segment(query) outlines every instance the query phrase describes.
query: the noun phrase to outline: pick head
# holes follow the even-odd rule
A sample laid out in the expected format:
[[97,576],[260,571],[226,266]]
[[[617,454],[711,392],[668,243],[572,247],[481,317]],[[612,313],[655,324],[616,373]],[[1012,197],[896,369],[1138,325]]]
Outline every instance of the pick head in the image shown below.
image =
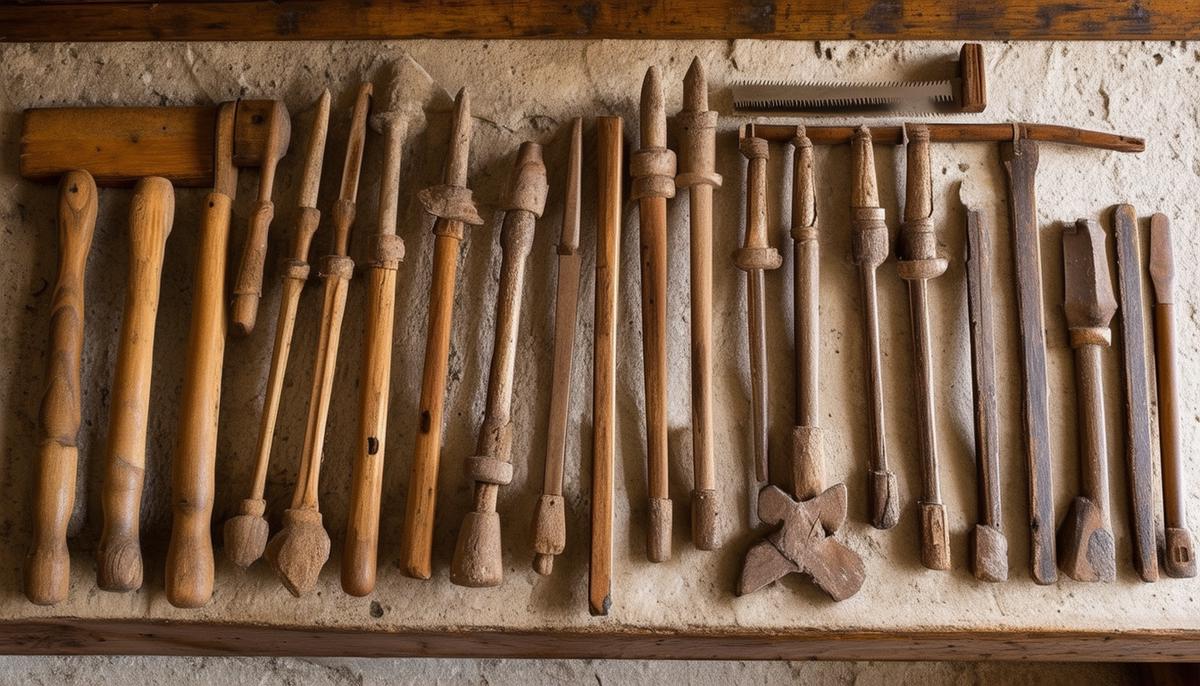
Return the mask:
[[470,98],[466,89],[462,88],[456,96],[452,119],[452,127],[450,137],[446,164],[444,168],[443,181],[445,185],[457,187],[466,187],[467,181],[469,150],[472,134],[472,122],[470,110]]
[[684,83],[684,103],[683,110],[689,112],[702,112],[708,110],[708,93],[706,72],[703,64],[697,55],[692,62],[685,76]]
[[658,66],[651,66],[648,70],[643,82],[640,107],[640,145],[641,149],[666,147],[666,118],[664,98]]
[[1096,221],[1080,218],[1073,226],[1064,228],[1063,235],[1064,283],[1064,308],[1068,325],[1071,329],[1096,328],[1107,328],[1117,308],[1108,267],[1104,233]]
[[1156,302],[1162,304],[1173,303],[1174,297],[1174,289],[1175,271],[1169,221],[1165,214],[1156,213],[1151,217],[1150,229],[1149,271],[1154,288]]

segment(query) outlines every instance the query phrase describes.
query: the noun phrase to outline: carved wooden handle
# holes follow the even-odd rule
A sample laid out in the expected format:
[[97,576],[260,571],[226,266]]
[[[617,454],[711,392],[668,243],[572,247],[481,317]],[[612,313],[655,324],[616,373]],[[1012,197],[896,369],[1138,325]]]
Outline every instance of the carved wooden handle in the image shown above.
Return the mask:
[[50,352],[47,369],[47,384],[40,410],[41,440],[39,448],[39,470],[36,483],[33,538],[25,567],[25,594],[32,603],[50,605],[67,599],[71,563],[66,541],[68,524],[73,510],[78,456],[77,437],[80,424],[80,374],[84,319],[84,279],[86,263],[94,231],[97,209],[97,189],[92,176],[87,171],[72,171],[63,176],[60,186],[59,213],[59,268],[51,306]]
[[268,200],[258,202],[253,212],[240,264],[232,302],[232,319],[235,331],[240,335],[248,335],[255,326],[258,307],[261,295],[269,227],[274,213],[273,203]]
[[98,554],[98,585],[105,590],[128,591],[140,588],[142,580],[142,562],[139,539],[139,518],[145,459],[145,450],[155,325],[165,244],[172,227],[174,214],[174,192],[170,182],[160,177],[148,177],[137,183],[130,210],[130,270],[112,398],[112,407],[106,457],[106,474],[102,495],[104,519]]
[[197,607],[206,603],[212,594],[214,564],[210,528],[214,491],[216,450],[223,357],[226,333],[225,288],[226,257],[232,199],[222,193],[214,192],[207,197],[194,280],[192,314],[180,414],[179,434],[172,465],[172,530],[167,560],[165,582],[168,601],[178,607]]

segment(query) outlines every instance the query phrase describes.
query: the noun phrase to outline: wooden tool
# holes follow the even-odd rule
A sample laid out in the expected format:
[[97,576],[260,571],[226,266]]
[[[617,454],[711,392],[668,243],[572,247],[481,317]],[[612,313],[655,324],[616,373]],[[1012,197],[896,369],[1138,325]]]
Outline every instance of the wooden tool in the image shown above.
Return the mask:
[[878,268],[887,258],[889,251],[884,209],[879,204],[871,134],[867,127],[860,127],[851,142],[853,170],[851,196],[852,260],[858,267],[863,307],[868,400],[872,408],[868,417],[871,442],[870,464],[868,478],[868,493],[871,522],[878,529],[889,529],[898,522],[899,494],[895,474],[889,470],[884,432],[885,427],[882,361],[880,349],[876,277]]
[[684,107],[676,118],[681,131],[681,142],[676,189],[688,191],[690,231],[692,444],[694,479],[691,518],[693,544],[700,550],[715,550],[718,545],[717,537],[718,505],[713,447],[712,347],[713,273],[712,251],[713,231],[713,191],[722,184],[722,176],[716,172],[716,135],[717,111],[709,109],[707,80],[703,64],[697,56],[693,61],[684,79]]
[[165,245],[173,224],[174,212],[174,191],[170,181],[160,177],[149,177],[137,183],[130,209],[130,270],[113,386],[102,498],[103,521],[100,544],[97,553],[97,581],[101,590],[130,591],[141,587],[143,572],[139,537],[141,493],[143,485],[155,326]]
[[1163,571],[1172,578],[1191,578],[1197,575],[1193,538],[1187,524],[1186,509],[1187,494],[1181,454],[1179,388],[1176,357],[1174,309],[1175,295],[1175,269],[1169,221],[1164,214],[1156,213],[1151,217],[1149,270],[1154,288],[1154,321],[1160,446],[1162,466],[1165,539],[1163,555]]
[[[1056,125],[1011,122],[1007,123],[927,123],[931,143],[955,143],[976,142],[1009,143],[1019,140],[1026,140],[1126,152],[1141,152],[1145,150],[1145,141],[1141,138]],[[808,126],[805,133],[815,145],[839,145],[853,142],[859,127],[849,126]],[[795,134],[797,125],[767,124],[747,124],[742,127],[743,136],[751,127],[757,136],[772,142],[788,142]],[[869,128],[872,140],[879,145],[898,145],[904,143],[905,137],[903,126],[875,126]]]
[[172,529],[166,563],[165,584],[168,601],[178,607],[193,608],[206,604],[211,597],[214,579],[214,560],[211,537],[211,520],[215,489],[215,467],[226,322],[225,274],[231,208],[237,187],[237,170],[233,163],[234,105],[228,104],[219,109],[216,142],[216,167],[214,188],[206,198],[193,283],[194,297],[182,391],[178,438],[172,462]]
[[555,303],[553,367],[543,486],[543,493],[538,500],[533,521],[533,568],[543,576],[551,573],[555,556],[562,553],[566,544],[566,523],[563,487],[573,356],[582,259],[579,252],[582,137],[582,117],[572,121],[565,196],[558,249],[558,270]]
[[331,96],[327,89],[319,98],[301,176],[298,218],[290,252],[283,265],[281,298],[257,444],[254,478],[249,498],[242,500],[237,514],[224,524],[225,555],[240,567],[248,567],[263,555],[269,536],[269,527],[264,516],[266,507],[264,495],[270,456],[300,295],[309,275],[308,253],[314,235],[319,225],[320,211],[316,208],[328,125]]
[[769,245],[767,231],[766,168],[769,151],[767,141],[754,135],[754,130],[750,129],[740,141],[739,149],[748,162],[746,177],[746,232],[743,245],[734,255],[735,266],[747,273],[747,294],[752,417],[756,480],[764,484],[768,479],[767,376],[765,306],[765,271],[776,269],[782,264],[782,258],[778,251]]
[[497,300],[497,315],[485,413],[479,434],[476,455],[465,460],[465,474],[473,483],[473,507],[464,517],[452,561],[450,579],[453,584],[471,587],[498,586],[503,580],[500,518],[496,508],[499,488],[512,480],[512,433],[511,406],[518,331],[526,262],[532,246],[536,220],[544,210],[548,187],[540,145],[526,141],[519,148],[514,168],[499,209],[505,212],[501,233],[502,259]]
[[255,118],[266,125],[267,133],[262,149],[237,151],[239,155],[252,159],[261,166],[258,197],[252,213],[236,281],[234,286],[231,310],[234,331],[240,335],[248,335],[255,326],[261,293],[269,227],[274,213],[272,195],[275,172],[278,162],[287,152],[290,142],[291,127],[289,113],[281,101],[275,100],[265,112],[254,112],[240,108],[237,116]]
[[614,471],[616,428],[616,344],[622,209],[621,187],[623,175],[622,152],[622,118],[607,116],[596,119],[597,148],[598,152],[595,305],[593,360],[593,443],[591,501],[591,540],[589,570],[589,610],[592,615],[607,615],[612,604]]
[[1125,447],[1130,492],[1134,563],[1142,581],[1151,582],[1158,580],[1157,546],[1155,517],[1154,468],[1151,446],[1150,412],[1147,378],[1145,315],[1142,291],[1142,263],[1138,236],[1137,217],[1132,205],[1122,204],[1114,208],[1113,225],[1116,248],[1121,321],[1126,424]]
[[797,381],[796,422],[792,434],[792,457],[791,474],[795,498],[776,486],[767,484],[759,493],[758,506],[760,520],[778,528],[747,552],[736,592],[740,595],[751,593],[791,573],[804,573],[835,600],[843,600],[856,594],[865,579],[865,568],[859,555],[831,536],[845,523],[847,511],[847,491],[843,482],[824,489],[824,467],[821,446],[821,430],[817,424],[819,389],[819,251],[812,146],[800,128],[794,141],[795,159],[792,236],[795,244],[796,377]]
[[68,524],[74,507],[78,461],[78,436],[81,420],[80,374],[82,359],[85,310],[84,277],[97,215],[97,188],[92,176],[82,169],[65,173],[60,181],[58,216],[59,251],[58,274],[52,297],[47,380],[39,411],[40,440],[38,452],[38,472],[35,483],[33,536],[25,564],[24,587],[27,598],[37,605],[52,605],[67,599],[70,581],[70,559],[67,543]]
[[1064,286],[1065,293],[1064,310],[1075,355],[1079,421],[1080,458],[1082,463],[1081,494],[1074,498],[1060,531],[1060,560],[1064,573],[1078,581],[1113,581],[1116,573],[1115,547],[1110,523],[1106,432],[1104,424],[1104,396],[1102,378],[1101,351],[1112,343],[1109,324],[1117,308],[1108,270],[1104,233],[1094,221],[1081,219],[1063,231]]
[[372,88],[371,83],[363,83],[358,89],[342,173],[339,197],[332,212],[333,230],[332,253],[324,258],[321,269],[324,295],[320,329],[307,417],[305,438],[298,477],[290,508],[284,511],[282,529],[269,541],[265,552],[266,558],[288,591],[298,597],[312,591],[329,554],[330,540],[323,526],[318,501],[319,478],[322,459],[326,425],[347,294],[354,267],[353,261],[348,256],[350,232],[356,213],[356,202]]
[[401,101],[403,93],[393,82],[387,110],[372,117],[375,128],[384,135],[384,163],[380,186],[378,231],[372,236],[369,249],[367,317],[364,344],[360,420],[341,570],[341,583],[344,591],[353,596],[365,596],[374,589],[376,578],[379,522],[391,371],[397,269],[405,254],[405,244],[396,234],[400,190],[399,183],[402,146],[407,133],[409,113]]
[[427,337],[419,406],[419,424],[410,474],[403,526],[400,562],[403,573],[413,578],[428,579],[431,575],[432,540],[443,424],[443,409],[452,323],[456,270],[460,245],[467,225],[477,226],[483,223],[477,212],[467,181],[469,147],[472,133],[469,96],[463,88],[456,97],[449,147],[442,184],[424,189],[418,196],[426,211],[436,218],[434,226],[435,240]]
[[647,431],[648,498],[647,558],[654,563],[670,560],[672,544],[672,509],[669,495],[667,415],[666,328],[667,268],[667,199],[675,196],[675,153],[666,147],[666,115],[658,67],[648,68],[643,84],[640,107],[640,149],[631,155],[632,197],[639,202],[644,375]]
[[969,209],[967,215],[968,258],[966,264],[973,389],[975,447],[977,467],[979,520],[971,532],[971,563],[974,576],[981,581],[1000,582],[1008,579],[1007,541],[1002,524],[1000,480],[1000,465],[991,276],[991,241],[978,211]]
[[932,179],[930,167],[929,132],[925,125],[906,126],[908,140],[907,153],[906,198],[897,272],[908,285],[914,347],[914,363],[918,434],[920,440],[922,475],[922,498],[919,504],[921,523],[921,562],[929,569],[946,570],[950,569],[949,536],[945,510],[941,497],[936,431],[937,423],[934,396],[932,348],[933,344],[928,307],[928,281],[945,273],[949,261],[940,253],[933,222]]
[[1023,432],[1029,477],[1030,557],[1031,575],[1036,583],[1046,585],[1055,583],[1057,579],[1054,521],[1054,510],[1048,410],[1047,368],[1042,300],[1041,260],[1035,183],[1039,152],[1037,142],[1027,137],[1000,145],[1000,155],[1006,175],[1011,229],[1021,357]]

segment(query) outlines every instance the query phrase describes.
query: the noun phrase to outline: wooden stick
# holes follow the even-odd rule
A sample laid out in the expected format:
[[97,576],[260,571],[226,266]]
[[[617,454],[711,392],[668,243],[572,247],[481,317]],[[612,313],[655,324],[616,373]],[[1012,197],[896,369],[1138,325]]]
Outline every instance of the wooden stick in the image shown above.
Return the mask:
[[141,587],[143,574],[139,537],[141,494],[144,479],[146,434],[148,421],[154,335],[165,243],[172,227],[174,215],[174,191],[169,181],[160,177],[147,177],[136,186],[130,210],[130,268],[114,382],[102,496],[103,524],[97,559],[97,583],[103,590],[130,591]]
[[582,118],[575,118],[572,123],[566,190],[558,249],[558,271],[555,307],[555,329],[553,366],[543,491],[536,507],[533,525],[533,567],[540,575],[550,575],[555,555],[562,554],[566,544],[565,502],[563,496],[563,484],[571,384],[571,371],[576,325],[582,259],[579,253],[582,138]]
[[365,596],[374,589],[376,579],[379,521],[390,384],[397,268],[404,257],[405,244],[396,234],[402,145],[407,134],[408,118],[399,111],[388,111],[373,118],[385,136],[383,173],[380,183],[379,216],[378,231],[372,238],[369,254],[367,317],[364,345],[360,420],[341,570],[341,582],[344,592],[354,596]]
[[1149,270],[1154,288],[1155,305],[1154,309],[1155,351],[1158,397],[1159,430],[1163,485],[1165,541],[1163,556],[1163,571],[1172,578],[1192,578],[1197,574],[1193,538],[1187,524],[1186,509],[1187,492],[1181,454],[1179,385],[1177,368],[1174,311],[1175,269],[1169,222],[1165,214],[1157,213],[1151,217]]
[[672,510],[669,495],[669,465],[667,428],[666,315],[667,281],[667,199],[674,196],[675,154],[666,147],[666,116],[658,67],[651,66],[645,77],[641,94],[640,123],[641,148],[630,157],[630,173],[633,178],[632,196],[639,204],[641,257],[643,352],[647,434],[648,498],[647,557],[652,563],[670,560],[672,544]]
[[269,462],[300,295],[309,275],[308,254],[312,239],[319,225],[320,213],[316,206],[329,118],[331,97],[326,89],[318,100],[301,179],[298,219],[290,252],[283,265],[281,297],[274,342],[258,436],[254,479],[249,497],[241,501],[237,514],[224,524],[225,555],[240,567],[248,567],[263,555],[269,536],[269,528],[264,516],[266,505],[264,494]]
[[[1144,152],[1145,142],[1141,138],[1073,128],[1064,126],[1027,123],[936,123],[927,125],[932,143],[992,142],[997,143],[1013,142],[1018,139],[1104,149],[1122,152]],[[809,126],[804,128],[807,136],[817,145],[837,145],[851,143],[855,137],[856,127],[846,126]],[[787,142],[795,135],[797,127],[793,125],[763,124],[747,124],[742,131],[742,137],[752,135],[774,142]],[[903,126],[876,126],[869,129],[872,140],[878,144],[899,145],[905,142]]]
[[1036,199],[1036,173],[1039,155],[1037,142],[1023,138],[1015,142],[1000,144],[1000,155],[1006,175],[1013,247],[1014,272],[1021,351],[1023,432],[1029,479],[1031,550],[1030,555],[1031,575],[1036,583],[1044,585],[1055,583],[1057,576],[1055,553],[1055,526],[1049,428],[1044,314],[1042,310],[1041,260]]
[[[278,161],[286,154],[290,141],[291,126],[288,111],[281,101],[271,101],[271,107],[265,116],[268,132],[265,149],[259,154],[253,155],[261,164],[258,198],[251,215],[231,305],[233,329],[239,335],[248,335],[255,326],[261,293],[269,227],[273,217],[274,207],[272,200],[274,177]],[[239,117],[248,116],[241,111],[239,107]],[[259,112],[252,116],[264,117]],[[240,157],[244,151],[238,151]]]
[[851,227],[854,234],[852,259],[858,268],[863,306],[868,399],[872,409],[868,417],[871,442],[868,488],[871,522],[878,529],[889,529],[897,523],[899,514],[899,493],[895,475],[888,467],[884,430],[885,422],[882,368],[880,346],[876,279],[878,267],[886,260],[889,251],[884,209],[879,204],[871,134],[867,127],[859,127],[851,145],[853,164],[851,211]]
[[821,432],[819,425],[820,353],[820,252],[813,166],[813,146],[801,127],[792,142],[793,149],[792,227],[790,234],[793,241],[793,288],[795,367],[795,424],[793,438],[803,435],[807,437],[802,443],[816,445],[815,455],[794,451],[791,469],[793,492],[799,498],[812,498],[824,489],[823,459],[820,452]]
[[1094,221],[1081,219],[1063,231],[1064,289],[1064,310],[1070,334],[1070,343],[1075,352],[1081,469],[1081,495],[1074,498],[1060,531],[1060,559],[1064,573],[1078,581],[1113,581],[1116,573],[1115,545],[1111,529],[1101,351],[1112,343],[1109,324],[1117,308],[1108,270],[1104,233]]
[[84,281],[87,260],[94,232],[97,210],[97,188],[92,176],[86,171],[78,170],[66,173],[60,181],[58,216],[59,250],[58,274],[51,302],[51,325],[45,389],[39,412],[41,435],[34,501],[33,535],[25,566],[24,586],[26,597],[37,605],[53,605],[67,599],[70,581],[70,558],[67,546],[67,529],[74,507],[78,461],[78,434],[80,426],[80,376],[85,314]]
[[301,467],[290,508],[284,512],[282,529],[269,541],[264,554],[288,591],[298,597],[312,591],[329,554],[330,539],[323,526],[318,500],[318,488],[327,419],[346,300],[354,265],[348,254],[350,233],[356,212],[356,201],[372,88],[370,83],[360,84],[352,117],[352,124],[343,167],[340,194],[332,213],[334,238],[332,253],[324,258],[321,270],[323,282],[323,305],[318,345],[308,411]]
[[906,197],[898,273],[908,284],[914,347],[914,366],[918,432],[920,440],[923,490],[919,505],[921,520],[921,562],[929,569],[946,570],[950,569],[949,534],[944,505],[941,498],[936,430],[937,422],[933,380],[932,337],[928,307],[928,281],[944,273],[949,262],[939,251],[933,222],[932,185],[928,126],[919,124],[908,126]]
[[168,601],[177,607],[194,608],[206,604],[211,597],[214,580],[214,563],[211,536],[211,520],[215,488],[215,467],[226,322],[225,278],[230,215],[237,184],[237,170],[233,163],[233,105],[225,105],[218,116],[216,185],[206,199],[193,284],[194,297],[181,401],[179,434],[172,462],[172,530],[166,563],[165,584]]
[[621,233],[622,138],[622,118],[607,116],[596,119],[598,160],[597,192],[596,276],[595,287],[593,417],[593,453],[591,499],[591,541],[589,571],[589,610],[592,615],[607,615],[612,604],[613,500],[616,429],[616,342]]
[[968,209],[967,214],[967,230],[968,246],[967,275],[968,305],[972,368],[975,440],[978,481],[979,520],[971,534],[971,560],[974,576],[981,581],[1001,582],[1008,579],[1007,541],[1002,526],[1000,480],[1000,460],[997,417],[995,357],[994,348],[991,271],[991,243],[978,211]]
[[469,96],[463,88],[456,97],[449,148],[442,184],[425,189],[418,196],[428,213],[437,218],[434,225],[435,240],[427,337],[419,406],[419,423],[409,481],[402,535],[400,562],[403,573],[413,578],[428,579],[431,575],[432,542],[443,425],[443,410],[450,344],[457,263],[460,246],[467,225],[477,226],[482,224],[467,186],[468,154],[472,131]]
[[1113,225],[1116,248],[1122,338],[1126,425],[1125,447],[1130,493],[1135,568],[1143,581],[1152,582],[1159,578],[1155,519],[1154,466],[1151,451],[1150,411],[1147,377],[1145,315],[1142,291],[1142,269],[1136,213],[1132,205],[1122,204],[1114,208]]
[[691,519],[693,544],[700,550],[713,550],[717,548],[718,505],[713,447],[712,349],[713,345],[712,322],[713,297],[712,290],[713,191],[722,184],[722,177],[716,173],[716,134],[717,112],[709,109],[707,80],[703,65],[697,56],[693,61],[684,79],[684,107],[677,117],[682,134],[676,189],[688,191],[690,232],[691,335],[692,444],[694,479]]
[[524,287],[525,266],[533,241],[536,220],[544,210],[548,186],[540,145],[526,141],[519,148],[514,169],[500,207],[505,213],[501,234],[502,260],[497,301],[497,316],[485,414],[480,430],[476,455],[467,459],[465,473],[474,483],[473,508],[464,516],[451,566],[450,580],[454,584],[471,587],[498,586],[503,580],[500,519],[496,509],[499,488],[512,480],[512,421],[510,416],[522,292]]

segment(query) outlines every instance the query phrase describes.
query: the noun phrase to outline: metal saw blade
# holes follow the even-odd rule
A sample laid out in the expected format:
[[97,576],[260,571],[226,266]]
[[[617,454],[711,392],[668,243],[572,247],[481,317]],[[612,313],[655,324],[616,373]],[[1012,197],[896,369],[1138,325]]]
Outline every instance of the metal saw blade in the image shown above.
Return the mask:
[[954,80],[936,80],[932,81],[904,81],[861,83],[824,82],[820,83],[792,83],[765,81],[735,83],[732,88],[734,109],[740,112],[769,113],[797,112],[892,110],[935,106],[954,102],[956,87]]

